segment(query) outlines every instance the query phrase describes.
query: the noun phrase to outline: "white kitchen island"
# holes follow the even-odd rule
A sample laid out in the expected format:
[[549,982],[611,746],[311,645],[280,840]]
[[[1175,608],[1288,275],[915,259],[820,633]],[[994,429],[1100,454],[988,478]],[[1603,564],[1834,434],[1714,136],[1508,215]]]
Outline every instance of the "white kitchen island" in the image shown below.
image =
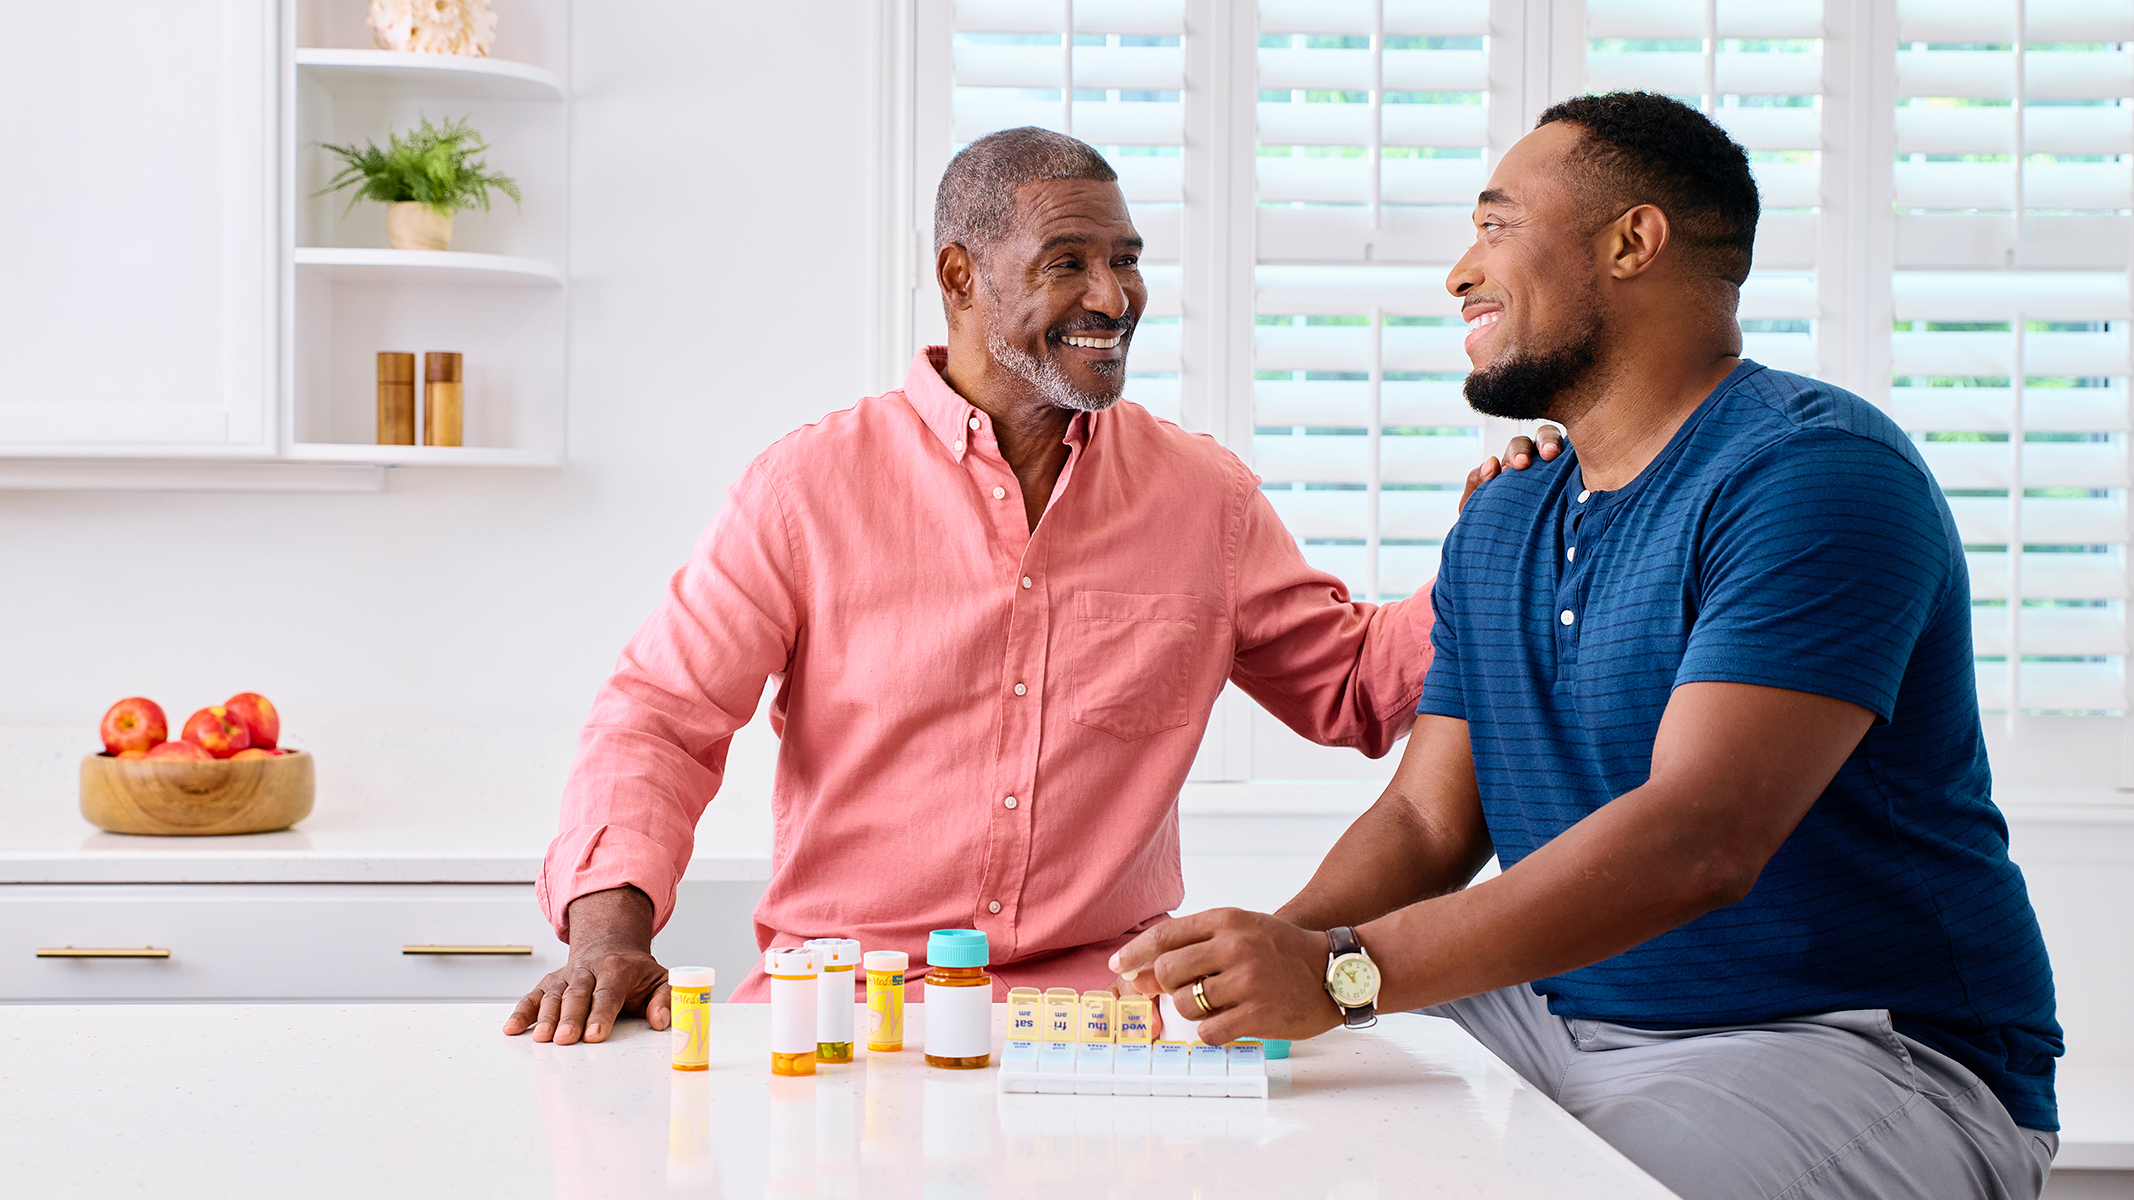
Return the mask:
[[690,1074],[669,1069],[669,1037],[629,1020],[606,1045],[558,1047],[498,1033],[503,1009],[484,1005],[288,1005],[11,1006],[0,1030],[0,1176],[7,1194],[28,1197],[488,1197],[808,1196],[975,1197],[1432,1197],[1663,1200],[1671,1194],[1509,1071],[1450,1022],[1397,1013],[1370,1031],[1324,1035],[1271,1066],[1273,1096],[1260,1100],[997,1094],[995,1071],[949,1072],[923,1066],[923,1004],[910,1007],[908,1049],[786,1080],[769,1075],[766,1006],[712,1006],[712,1069]]

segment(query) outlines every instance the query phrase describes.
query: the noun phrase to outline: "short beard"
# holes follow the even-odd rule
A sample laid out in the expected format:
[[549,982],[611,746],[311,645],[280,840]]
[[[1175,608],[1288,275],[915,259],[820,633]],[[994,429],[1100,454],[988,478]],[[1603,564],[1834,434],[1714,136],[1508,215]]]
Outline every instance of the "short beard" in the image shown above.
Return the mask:
[[1604,334],[1604,322],[1597,308],[1588,302],[1588,321],[1571,341],[1544,351],[1532,353],[1513,346],[1489,366],[1469,373],[1464,384],[1464,396],[1472,409],[1485,416],[1525,421],[1554,417],[1561,397],[1584,382],[1594,367]]
[[1048,403],[1058,408],[1079,412],[1101,412],[1114,405],[1122,396],[1124,380],[1124,362],[1095,363],[1091,367],[1113,384],[1108,394],[1091,393],[1078,388],[1056,361],[1036,358],[1007,342],[997,330],[988,330],[987,348],[995,362],[1031,387]]

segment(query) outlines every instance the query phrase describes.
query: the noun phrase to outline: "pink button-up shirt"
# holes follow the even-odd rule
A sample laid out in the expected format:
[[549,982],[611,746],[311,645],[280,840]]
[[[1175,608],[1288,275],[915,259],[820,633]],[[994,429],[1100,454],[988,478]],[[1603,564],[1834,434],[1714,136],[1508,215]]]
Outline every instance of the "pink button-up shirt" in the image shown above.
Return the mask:
[[[1231,679],[1290,727],[1315,740],[1382,755],[1411,724],[1430,656],[1428,597],[1381,607],[1350,601],[1339,581],[1308,566],[1245,466],[1210,438],[1187,433],[1128,402],[1070,422],[1067,463],[1035,531],[989,420],[941,379],[938,346],[916,356],[904,386],[790,434],[754,460],[595,700],[537,890],[546,915],[567,940],[566,907],[577,896],[630,883],[647,893],[663,926],[692,851],[694,824],[719,787],[731,735],[750,720],[767,676],[780,680],[770,716],[781,743],[773,795],[772,878],[754,917],[759,948],[830,935],[909,953],[918,975],[929,929],[985,930],[998,984],[1103,986],[1108,954],[1182,901],[1176,801],[1223,683]],[[734,999],[763,997],[761,973],[744,982]]]

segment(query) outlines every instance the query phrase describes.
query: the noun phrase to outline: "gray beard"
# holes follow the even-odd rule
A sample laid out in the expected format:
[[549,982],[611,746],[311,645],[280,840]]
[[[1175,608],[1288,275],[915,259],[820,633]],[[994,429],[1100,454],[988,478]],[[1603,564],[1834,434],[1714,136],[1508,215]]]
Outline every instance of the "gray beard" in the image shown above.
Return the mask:
[[1036,358],[1011,345],[996,331],[989,331],[987,342],[988,351],[996,363],[1027,384],[1042,398],[1055,407],[1076,412],[1101,412],[1114,405],[1120,398],[1124,382],[1123,361],[1110,369],[1117,386],[1109,395],[1086,392],[1077,387],[1056,362]]

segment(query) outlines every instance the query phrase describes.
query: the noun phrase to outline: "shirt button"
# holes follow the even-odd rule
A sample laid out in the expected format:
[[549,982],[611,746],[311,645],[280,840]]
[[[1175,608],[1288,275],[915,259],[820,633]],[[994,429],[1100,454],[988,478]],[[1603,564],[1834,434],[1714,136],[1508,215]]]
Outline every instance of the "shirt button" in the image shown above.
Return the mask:
[[1031,578],[1027,576],[1021,577],[1021,586],[1025,589],[1030,589],[1033,585]]
[[1582,490],[1577,498],[1579,503],[1583,503],[1587,501],[1591,494],[1591,490]]
[[957,454],[962,454],[965,448],[965,444],[962,440],[958,440],[953,445],[953,451]]
[[1567,561],[1575,561],[1575,546],[1567,548],[1566,557]]
[[969,420],[969,428],[975,431],[981,429],[981,419],[973,415]]
[[1006,796],[1003,802],[1005,808],[1012,810],[1018,807],[1018,800],[1014,795]]
[[1015,695],[1020,696],[1025,695],[1027,690],[1025,685],[1021,683],[1016,683],[1013,689]]
[[1572,610],[1566,609],[1561,612],[1559,617],[1560,623],[1566,626],[1572,625],[1576,619]]
[[1002,908],[1000,901],[993,901],[988,904],[988,911],[993,914],[998,914]]
[[1005,489],[1001,487],[996,487],[992,489],[992,493],[995,499],[1003,499],[1007,496]]

